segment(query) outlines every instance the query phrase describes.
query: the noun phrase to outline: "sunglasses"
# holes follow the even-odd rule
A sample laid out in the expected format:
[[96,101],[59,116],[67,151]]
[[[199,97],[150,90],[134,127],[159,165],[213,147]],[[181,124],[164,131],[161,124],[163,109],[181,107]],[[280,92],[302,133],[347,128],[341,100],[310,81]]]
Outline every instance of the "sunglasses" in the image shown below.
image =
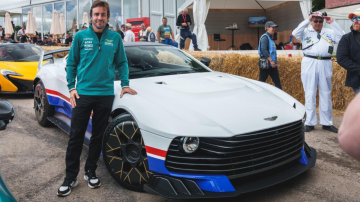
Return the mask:
[[360,16],[355,16],[357,17],[354,17],[350,20],[353,22],[355,22],[355,18],[357,21],[360,21]]
[[321,20],[319,21],[317,20],[312,21],[315,23],[318,23],[322,24],[324,22]]

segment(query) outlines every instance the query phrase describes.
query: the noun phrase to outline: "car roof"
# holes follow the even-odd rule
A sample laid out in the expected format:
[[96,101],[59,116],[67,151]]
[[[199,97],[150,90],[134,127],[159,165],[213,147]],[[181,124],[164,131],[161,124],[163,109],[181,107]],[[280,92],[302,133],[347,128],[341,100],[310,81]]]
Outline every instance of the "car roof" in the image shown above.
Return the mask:
[[2,43],[4,44],[0,44],[0,46],[17,46],[22,45],[33,46],[37,46],[35,44],[23,43]]

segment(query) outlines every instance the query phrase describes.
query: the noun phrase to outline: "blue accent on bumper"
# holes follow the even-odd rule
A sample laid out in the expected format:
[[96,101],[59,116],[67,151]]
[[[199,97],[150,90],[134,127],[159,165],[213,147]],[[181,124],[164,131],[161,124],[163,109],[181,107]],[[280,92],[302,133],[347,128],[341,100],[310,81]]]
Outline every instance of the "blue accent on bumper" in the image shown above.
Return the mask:
[[191,174],[187,174],[170,172],[166,169],[165,165],[165,161],[152,157],[148,156],[149,169],[152,171],[163,174],[178,178],[182,178],[191,179],[196,182],[200,189],[207,191],[214,192],[233,192],[236,190],[235,189],[227,177],[228,176],[222,175],[213,175]]
[[302,147],[301,152],[302,156],[298,159],[298,162],[302,163],[300,164],[308,165],[308,159],[306,154],[303,148]]
[[[62,99],[49,95],[47,95],[48,99],[50,105],[54,105],[55,107],[55,111],[62,113],[66,115],[70,118],[71,118],[72,110],[72,106],[68,103]],[[90,119],[88,124],[87,129],[88,131],[92,132],[92,119]]]

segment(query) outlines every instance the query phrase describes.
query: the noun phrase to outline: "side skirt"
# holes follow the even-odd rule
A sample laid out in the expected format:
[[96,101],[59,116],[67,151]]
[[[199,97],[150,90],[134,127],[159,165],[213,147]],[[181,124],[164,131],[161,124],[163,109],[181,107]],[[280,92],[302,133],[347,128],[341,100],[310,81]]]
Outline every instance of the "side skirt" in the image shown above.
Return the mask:
[[[52,122],[52,123],[58,127],[63,131],[69,135],[70,135],[70,131],[71,127],[70,128],[71,123],[71,119],[67,116],[64,114],[59,112],[55,112],[54,116],[50,117],[48,117],[48,120]],[[85,134],[84,143],[85,146],[89,147],[90,140],[91,136],[91,133],[87,130]]]

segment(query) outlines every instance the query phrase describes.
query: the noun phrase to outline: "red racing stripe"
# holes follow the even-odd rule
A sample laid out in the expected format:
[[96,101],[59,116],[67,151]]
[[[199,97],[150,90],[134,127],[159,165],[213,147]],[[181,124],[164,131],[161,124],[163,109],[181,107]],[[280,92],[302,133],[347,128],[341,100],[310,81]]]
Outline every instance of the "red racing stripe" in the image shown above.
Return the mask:
[[146,147],[146,152],[152,154],[162,157],[166,157],[167,151],[162,150],[148,146],[144,146]]
[[48,89],[46,89],[46,93],[52,94],[60,97],[69,102],[70,102],[70,98],[69,98],[62,94],[56,91]]

